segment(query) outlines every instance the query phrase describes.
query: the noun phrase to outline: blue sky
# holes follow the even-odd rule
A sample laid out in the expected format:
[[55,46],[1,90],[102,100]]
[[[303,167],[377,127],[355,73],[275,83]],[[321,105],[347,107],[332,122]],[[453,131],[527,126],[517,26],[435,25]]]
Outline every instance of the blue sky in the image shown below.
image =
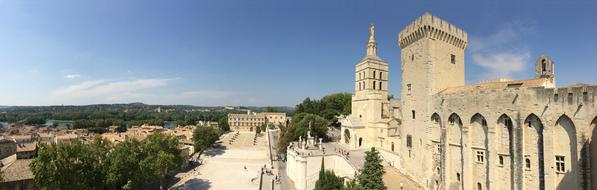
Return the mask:
[[370,22],[375,24],[379,55],[390,63],[390,93],[398,96],[400,92],[400,50],[396,43],[398,31],[427,11],[464,29],[469,35],[469,44],[465,58],[467,83],[500,77],[523,79],[533,77],[533,62],[543,52],[556,61],[556,79],[560,87],[578,82],[597,84],[597,36],[597,10],[597,1],[531,1],[527,0],[497,1],[406,1],[384,0],[367,1],[345,0],[260,0],[240,1],[223,0],[181,1],[114,0],[82,1],[78,0],[34,1],[0,0],[0,105],[45,105],[143,102],[153,104],[230,105],[280,105],[293,106],[307,97],[317,98],[335,92],[352,92],[354,65],[364,56]]

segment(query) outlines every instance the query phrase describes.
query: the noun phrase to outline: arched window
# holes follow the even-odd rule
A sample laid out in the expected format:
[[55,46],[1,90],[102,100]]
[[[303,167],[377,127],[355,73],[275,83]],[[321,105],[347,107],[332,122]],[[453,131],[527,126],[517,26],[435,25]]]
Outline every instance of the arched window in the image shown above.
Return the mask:
[[374,81],[372,81],[373,87],[374,90],[376,87],[376,82]]
[[477,188],[478,190],[482,190],[482,187],[481,183],[477,183]]
[[530,169],[531,167],[531,163],[530,159],[526,158],[528,159],[525,159],[525,163],[526,169]]
[[373,71],[373,78],[376,78],[376,71]]
[[382,73],[384,72],[380,72],[379,77],[379,79],[382,79]]
[[382,82],[379,82],[379,90],[382,90]]

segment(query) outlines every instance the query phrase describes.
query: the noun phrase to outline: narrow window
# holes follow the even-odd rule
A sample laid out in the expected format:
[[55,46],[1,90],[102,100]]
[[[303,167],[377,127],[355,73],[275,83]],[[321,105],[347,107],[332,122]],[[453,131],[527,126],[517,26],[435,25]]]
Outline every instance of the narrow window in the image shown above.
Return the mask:
[[416,114],[415,110],[412,110],[412,119],[415,119],[416,118]]
[[563,172],[561,173],[565,172],[565,163],[564,158],[566,157],[562,156],[555,156],[556,160],[556,171],[559,172]]
[[546,61],[544,58],[542,61],[542,75],[546,75],[547,74],[546,69]]
[[559,98],[558,94],[556,94],[558,93],[554,94],[554,101],[557,102]]
[[359,80],[362,79],[361,73],[359,72],[358,78]]
[[373,78],[376,78],[376,71],[373,71]]
[[411,54],[411,61],[414,61],[414,54]]
[[374,90],[376,87],[376,82],[374,81],[372,81],[373,87]]
[[527,158],[525,161],[526,170],[527,169],[531,169],[531,163],[530,159]]
[[411,90],[411,84],[407,84],[407,91],[410,96]]
[[503,166],[504,162],[503,156],[501,154],[499,157],[499,165],[502,166]]
[[482,121],[482,125],[483,127],[487,127],[487,122],[484,118]]
[[477,162],[482,163],[484,163],[484,151],[476,151],[477,157]]
[[482,190],[482,187],[481,183],[477,183],[477,188],[478,190]]
[[454,64],[456,63],[456,59],[454,54],[451,54],[451,63]]
[[379,79],[382,79],[382,73],[384,72],[380,72],[379,75]]
[[461,181],[461,177],[460,179],[461,176],[460,173],[456,173],[456,176],[459,183]]
[[382,90],[382,82],[379,82],[379,88],[378,86],[379,90]]
[[405,140],[407,140],[406,144],[408,148],[411,148],[412,146],[412,136],[411,135],[407,135],[407,139]]
[[391,145],[391,151],[394,152],[394,142],[392,142]]

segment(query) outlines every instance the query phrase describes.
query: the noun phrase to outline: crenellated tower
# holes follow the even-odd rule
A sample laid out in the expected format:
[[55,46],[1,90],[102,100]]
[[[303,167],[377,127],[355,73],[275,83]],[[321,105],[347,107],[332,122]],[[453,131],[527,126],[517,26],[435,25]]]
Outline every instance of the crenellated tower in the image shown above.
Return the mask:
[[[404,165],[423,163],[415,168],[410,168],[410,173],[421,179],[432,179],[438,183],[442,182],[446,176],[442,176],[436,172],[439,168],[451,168],[449,167],[442,167],[442,163],[448,165],[437,160],[438,149],[442,149],[440,139],[430,138],[427,128],[432,124],[431,118],[433,111],[432,104],[434,95],[443,90],[450,87],[463,86],[465,82],[465,77],[464,53],[467,46],[467,33],[461,29],[429,13],[425,13],[400,32],[398,36],[398,43],[401,50],[402,85],[401,97],[402,111],[402,143],[407,146],[401,149],[404,156]],[[449,171],[449,178],[455,178],[456,173],[462,174],[461,167],[455,165],[450,167],[457,171]]]

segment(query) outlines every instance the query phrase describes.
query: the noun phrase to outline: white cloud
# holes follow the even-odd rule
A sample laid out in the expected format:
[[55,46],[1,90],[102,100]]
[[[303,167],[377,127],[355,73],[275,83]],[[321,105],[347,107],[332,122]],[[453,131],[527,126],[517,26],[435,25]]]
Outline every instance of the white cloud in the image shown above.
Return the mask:
[[68,74],[63,77],[67,79],[72,79],[79,78],[82,76],[78,74]]
[[479,36],[471,37],[469,44],[469,49],[472,54],[472,62],[483,68],[484,70],[481,74],[480,79],[485,80],[499,78],[514,78],[525,72],[530,66],[530,51],[520,43],[523,37],[533,32],[533,28],[529,22],[513,22],[504,25],[499,31],[487,36]]
[[151,96],[139,93],[138,91],[145,89],[167,86],[169,82],[176,79],[170,79],[156,78],[154,79],[142,79],[119,81],[113,81],[109,82],[105,80],[99,80],[85,81],[58,89],[51,94],[52,102],[64,102],[70,104],[86,104],[107,103],[111,103],[135,101],[139,101],[138,98]]
[[171,92],[167,89],[161,90],[167,87],[172,81],[178,79],[162,78],[154,78],[152,79],[120,80],[119,81],[107,80],[93,80],[85,81],[63,87],[52,92],[49,99],[50,104],[90,104],[113,103],[120,103],[141,102],[151,104],[180,104],[203,105],[223,105],[238,94],[226,91],[210,90],[194,90],[179,92]]
[[492,79],[501,77],[506,78],[512,79],[515,74],[525,71],[529,62],[530,54],[527,50],[526,52],[496,52],[484,54],[480,53],[473,53],[472,58],[473,62],[486,69],[484,77],[486,79]]

